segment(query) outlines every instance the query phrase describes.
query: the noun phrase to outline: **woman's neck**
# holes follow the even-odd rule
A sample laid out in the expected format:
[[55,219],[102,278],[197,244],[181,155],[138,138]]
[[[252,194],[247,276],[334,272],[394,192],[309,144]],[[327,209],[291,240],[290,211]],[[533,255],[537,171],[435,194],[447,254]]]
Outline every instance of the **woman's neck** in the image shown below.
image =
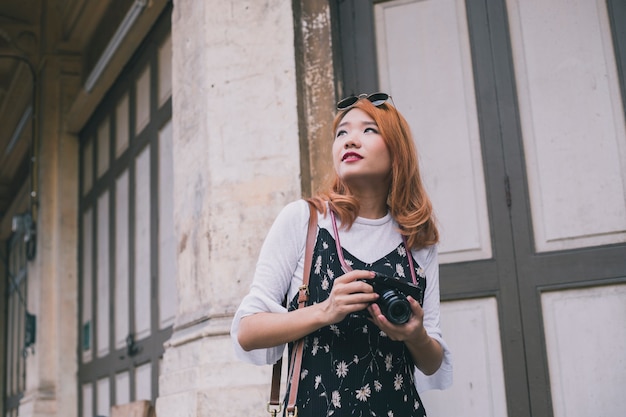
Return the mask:
[[363,218],[372,219],[378,219],[384,217],[388,211],[386,195],[384,197],[377,195],[360,196],[356,195],[359,202],[359,211],[358,216]]

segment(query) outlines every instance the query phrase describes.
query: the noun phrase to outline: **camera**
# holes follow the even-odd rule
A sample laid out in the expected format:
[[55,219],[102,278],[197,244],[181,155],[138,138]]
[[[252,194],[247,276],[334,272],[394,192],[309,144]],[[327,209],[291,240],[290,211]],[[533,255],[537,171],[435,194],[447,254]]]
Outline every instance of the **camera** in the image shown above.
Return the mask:
[[[374,278],[362,281],[370,284],[379,296],[379,298],[376,302],[380,308],[383,315],[393,324],[403,324],[408,322],[412,313],[410,305],[407,299],[408,295],[418,301],[421,299],[423,290],[418,286],[412,283],[389,277],[376,272]],[[366,309],[356,314],[361,313],[366,317],[370,316]]]

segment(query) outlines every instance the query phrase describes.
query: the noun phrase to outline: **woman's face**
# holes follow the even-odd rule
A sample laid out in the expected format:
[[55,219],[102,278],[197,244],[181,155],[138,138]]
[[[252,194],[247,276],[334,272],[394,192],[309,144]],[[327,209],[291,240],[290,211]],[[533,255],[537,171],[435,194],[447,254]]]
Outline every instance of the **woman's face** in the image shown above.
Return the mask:
[[336,131],[332,150],[334,167],[340,179],[352,186],[377,186],[381,185],[388,186],[391,173],[391,156],[387,146],[379,132],[378,126],[370,116],[360,109],[354,108],[347,113],[339,124]]

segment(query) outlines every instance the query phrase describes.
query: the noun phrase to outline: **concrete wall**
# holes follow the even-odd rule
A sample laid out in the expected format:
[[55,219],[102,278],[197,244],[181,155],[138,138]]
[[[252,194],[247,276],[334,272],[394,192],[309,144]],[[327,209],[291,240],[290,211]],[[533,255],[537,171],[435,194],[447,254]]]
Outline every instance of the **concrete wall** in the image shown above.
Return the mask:
[[230,411],[238,415],[264,411],[269,369],[251,367],[234,360],[228,334],[231,316],[248,287],[262,240],[274,217],[284,204],[300,197],[301,192],[293,12],[289,1],[239,1],[232,0],[219,2],[175,2],[172,21],[173,63],[173,123],[174,193],[176,197],[174,213],[178,243],[178,270],[179,308],[173,335],[166,348],[160,380],[160,395],[157,401],[157,415],[167,416],[215,415]]

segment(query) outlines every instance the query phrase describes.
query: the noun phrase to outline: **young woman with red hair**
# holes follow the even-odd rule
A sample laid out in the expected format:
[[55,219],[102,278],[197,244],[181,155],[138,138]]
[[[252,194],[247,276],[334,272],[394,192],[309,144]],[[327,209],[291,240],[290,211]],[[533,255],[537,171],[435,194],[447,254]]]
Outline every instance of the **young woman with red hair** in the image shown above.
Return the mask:
[[[282,356],[285,345],[305,338],[297,397],[298,416],[426,416],[418,391],[429,389],[446,389],[452,382],[451,355],[442,337],[439,322],[439,276],[437,256],[438,233],[431,203],[422,184],[414,142],[407,122],[391,103],[387,93],[347,97],[338,103],[338,112],[333,125],[334,139],[332,150],[334,173],[328,188],[307,201],[300,200],[287,205],[277,217],[263,245],[249,294],[243,300],[234,318],[231,333],[238,358],[257,364],[273,364]],[[305,245],[310,203],[319,211],[317,234],[308,288],[309,298],[306,307],[298,308],[297,300],[303,274]]]

